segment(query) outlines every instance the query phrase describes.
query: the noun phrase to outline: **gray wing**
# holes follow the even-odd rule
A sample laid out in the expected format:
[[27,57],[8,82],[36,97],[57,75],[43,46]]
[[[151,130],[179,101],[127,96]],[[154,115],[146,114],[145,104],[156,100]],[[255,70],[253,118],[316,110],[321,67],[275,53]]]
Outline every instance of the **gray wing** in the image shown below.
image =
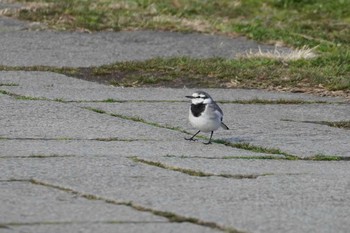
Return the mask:
[[221,121],[223,120],[223,112],[219,106],[214,102],[213,102],[207,107],[211,108],[211,111],[209,111],[213,113],[213,117],[220,117]]
[[226,130],[230,130],[229,129],[222,121],[223,121],[223,112],[219,106],[214,102],[211,105],[212,110],[213,108],[213,112],[215,116],[216,117],[220,117],[221,121],[221,127]]

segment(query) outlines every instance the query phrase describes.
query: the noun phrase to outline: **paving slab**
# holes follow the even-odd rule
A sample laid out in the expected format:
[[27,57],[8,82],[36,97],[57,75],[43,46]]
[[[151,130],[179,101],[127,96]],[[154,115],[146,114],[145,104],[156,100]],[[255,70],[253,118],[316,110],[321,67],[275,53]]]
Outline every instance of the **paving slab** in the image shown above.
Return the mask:
[[346,177],[350,172],[346,168],[350,165],[346,162],[332,161],[324,162],[326,161],[305,161],[297,160],[293,161],[260,159],[246,159],[224,158],[206,158],[173,156],[169,157],[151,156],[146,156],[141,154],[137,157],[149,161],[158,162],[174,167],[179,167],[193,170],[204,171],[208,173],[217,175],[226,174],[236,174],[245,175],[254,174],[277,175],[275,176],[284,175],[296,175],[300,176],[307,175],[329,174],[333,175],[335,174]]
[[[0,198],[1,207],[3,215],[0,216],[0,222],[5,228],[1,229],[1,232],[61,232],[65,231],[70,232],[114,232],[118,231],[127,232],[208,232],[219,232],[214,230],[199,226],[187,223],[170,223],[166,218],[154,215],[150,213],[135,210],[130,207],[119,205],[113,205],[97,200],[91,201],[67,192],[54,190],[46,187],[33,184],[27,182],[9,181],[11,182],[1,181],[0,184],[1,189]],[[22,197],[25,192],[25,198]]]
[[[166,218],[155,216],[153,214],[134,210],[130,207],[119,205],[112,205],[97,200],[91,201],[67,192],[54,190],[49,188],[33,184],[29,182],[8,182],[0,181],[1,190],[0,197],[2,212],[3,213],[0,217],[0,223],[28,223],[41,223],[43,224],[53,222],[69,222],[73,223],[86,222],[94,223],[95,222],[133,222],[147,222],[152,223],[163,222],[169,222]],[[23,195],[25,193],[25,199]]]
[[[313,156],[319,154],[346,156],[350,156],[350,137],[349,130],[313,123],[305,123],[305,121],[314,122],[331,121],[348,121],[350,114],[350,104],[318,104],[278,105],[270,104],[266,105],[258,104],[221,104],[224,114],[224,122],[228,125],[231,130],[219,130],[214,134],[214,138],[221,139],[235,143],[248,143],[259,146],[270,148],[278,148],[285,152],[301,157]],[[156,122],[161,125],[180,128],[195,133],[196,129],[192,128],[188,121],[188,110],[190,103],[145,103],[141,102],[133,103],[80,103],[77,105],[99,108],[110,113],[121,114],[128,116],[141,118],[149,122]]]
[[[314,123],[305,123],[302,121],[313,121],[317,122],[326,121],[349,121],[350,111],[349,104],[341,105],[327,105],[312,104],[308,105],[240,105],[224,106],[226,110],[226,122],[234,122],[232,127],[237,135],[244,141],[257,145],[279,148],[284,151],[302,157],[306,157],[320,154],[329,155],[350,156],[350,135],[348,129],[342,129]],[[223,137],[229,137],[229,132],[223,131]],[[232,137],[231,141],[236,139]]]
[[97,232],[110,233],[120,232],[137,233],[141,232],[148,233],[160,232],[177,233],[189,232],[194,233],[217,233],[221,231],[219,231],[191,224],[185,223],[166,223],[162,224],[142,223],[133,223],[127,224],[123,223],[117,224],[91,224],[86,223],[82,224],[60,224],[47,226],[43,225],[35,226],[20,226],[15,228],[7,231],[5,229],[3,233],[24,232],[29,233],[34,232],[32,233],[63,232],[76,232],[93,233]]
[[[119,61],[144,60],[156,57],[172,57],[187,56],[195,58],[223,57],[230,58],[234,58],[237,54],[251,51],[259,51],[259,47],[262,51],[274,51],[275,47],[268,45],[262,45],[245,38],[233,38],[222,36],[212,35],[208,35],[197,33],[187,33],[156,31],[103,32],[95,33],[64,32],[44,31],[11,31],[9,32],[3,32],[0,38],[0,49],[2,53],[0,60],[0,65],[17,66],[30,66],[41,65],[52,66],[85,67],[102,65]],[[292,51],[287,48],[277,48],[282,53],[288,53]]]
[[[268,161],[263,162],[269,169],[272,174],[254,179],[234,179],[219,177],[201,177],[191,176],[178,172],[134,162],[129,159],[117,157],[100,158],[86,157],[66,158],[34,159],[29,162],[25,159],[2,159],[1,168],[3,178],[30,177],[41,180],[47,183],[67,187],[80,192],[92,194],[118,200],[130,201],[150,208],[172,212],[181,215],[197,218],[206,221],[212,221],[227,227],[231,227],[247,232],[347,232],[350,226],[348,220],[350,212],[350,184],[348,179],[349,171],[347,163],[337,162],[310,162],[301,161],[293,162],[295,170],[302,174],[273,174],[275,170],[281,172],[281,167],[292,169],[289,161],[284,161],[270,166]],[[242,165],[256,174],[257,160],[254,166],[249,165],[253,162],[245,160],[235,163],[236,160],[224,160],[233,167],[230,171],[242,171]],[[214,160],[209,163],[222,172],[221,161]],[[204,172],[211,172],[205,165],[195,167],[193,162],[188,167],[200,169]]]
[[[63,139],[51,140],[39,139],[35,140],[29,139],[16,139],[10,140],[6,139],[0,140],[0,158],[5,157],[29,157],[52,156],[73,156],[77,157],[82,156],[98,157],[101,156],[128,157],[137,155],[150,156],[157,156],[161,157],[166,156],[171,156],[200,157],[204,155],[220,158],[222,157],[239,156],[253,157],[271,156],[270,154],[262,153],[256,153],[251,151],[234,148],[218,144],[214,144],[209,147],[205,147],[202,143],[189,143],[183,139],[184,135],[180,135],[179,137],[172,140],[154,141],[156,140],[146,141],[142,140],[136,141],[108,141],[86,140],[71,140]],[[279,155],[272,155],[278,157],[284,157]]]
[[12,138],[41,138],[42,140],[53,138],[59,139],[70,138],[84,139],[116,137],[124,139],[145,139],[149,140],[162,139],[172,139],[182,135],[178,132],[150,126],[142,123],[127,120],[98,113],[71,105],[57,102],[47,101],[34,101],[12,100],[7,101],[0,105],[1,120],[0,136]]
[[[2,33],[12,31],[17,31],[24,30],[28,29],[28,24],[18,20],[12,19],[5,17],[0,17],[0,32]],[[2,9],[0,4],[0,11],[0,13]]]

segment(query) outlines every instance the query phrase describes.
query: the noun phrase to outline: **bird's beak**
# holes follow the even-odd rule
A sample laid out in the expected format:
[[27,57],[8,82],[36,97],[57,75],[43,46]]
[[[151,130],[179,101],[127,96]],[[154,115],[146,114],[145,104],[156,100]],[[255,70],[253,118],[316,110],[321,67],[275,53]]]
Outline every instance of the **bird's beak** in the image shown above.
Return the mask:
[[186,96],[184,97],[192,99],[194,97],[192,96]]

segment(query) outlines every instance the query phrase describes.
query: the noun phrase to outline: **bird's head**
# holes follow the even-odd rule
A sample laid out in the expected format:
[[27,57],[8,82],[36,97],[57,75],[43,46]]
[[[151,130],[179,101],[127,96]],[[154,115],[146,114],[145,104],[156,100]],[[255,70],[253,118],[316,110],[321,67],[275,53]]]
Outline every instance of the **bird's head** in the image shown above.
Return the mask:
[[209,94],[205,93],[207,92],[200,91],[196,91],[198,92],[194,92],[191,96],[186,96],[186,97],[191,99],[192,104],[196,104],[194,105],[201,104],[207,104],[212,103],[213,100],[212,99]]

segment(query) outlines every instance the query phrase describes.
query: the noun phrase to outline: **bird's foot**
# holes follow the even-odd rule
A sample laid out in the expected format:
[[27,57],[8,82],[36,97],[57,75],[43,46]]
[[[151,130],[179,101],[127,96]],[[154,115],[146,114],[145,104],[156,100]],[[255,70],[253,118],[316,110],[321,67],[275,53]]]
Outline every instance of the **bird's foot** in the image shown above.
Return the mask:
[[186,137],[183,139],[190,141],[197,141],[197,139],[192,138],[194,137],[186,138]]
[[209,142],[208,142],[202,143],[206,145],[212,144],[210,140]]

